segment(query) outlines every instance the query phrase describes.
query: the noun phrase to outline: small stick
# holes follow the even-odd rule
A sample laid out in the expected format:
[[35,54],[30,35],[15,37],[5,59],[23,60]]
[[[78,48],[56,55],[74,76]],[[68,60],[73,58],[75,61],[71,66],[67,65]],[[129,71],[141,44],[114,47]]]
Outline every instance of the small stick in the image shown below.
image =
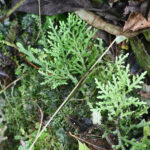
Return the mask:
[[148,31],[150,30],[150,28],[148,28],[137,31],[132,32],[132,31],[127,32],[123,32],[123,31],[122,27],[117,26],[113,24],[107,22],[101,17],[93,13],[93,12],[82,9],[78,9],[80,10],[75,11],[75,14],[79,16],[81,19],[85,21],[92,26],[98,29],[100,29],[107,32],[108,33],[112,34],[113,35],[122,35],[128,37],[133,37],[143,32]]
[[[37,135],[36,134],[36,138],[39,134],[42,126],[43,120],[43,113],[39,105],[37,105],[40,111],[41,115],[40,124]],[[32,150],[33,147],[35,142],[37,141],[34,140],[32,144],[28,150]]]
[[22,0],[16,4],[13,8],[8,11],[8,13],[1,18],[0,17],[0,22],[2,22],[9,16],[19,7],[22,5],[23,5],[23,3],[27,0]]
[[4,92],[6,90],[11,86],[26,76],[26,74],[23,75],[19,78],[15,80],[8,85],[0,91],[0,94]]
[[99,150],[107,150],[104,148],[99,147],[101,146],[97,146],[85,140],[78,137],[74,135],[70,132],[69,131],[69,135],[73,137],[78,140],[88,144],[89,145],[90,145]]

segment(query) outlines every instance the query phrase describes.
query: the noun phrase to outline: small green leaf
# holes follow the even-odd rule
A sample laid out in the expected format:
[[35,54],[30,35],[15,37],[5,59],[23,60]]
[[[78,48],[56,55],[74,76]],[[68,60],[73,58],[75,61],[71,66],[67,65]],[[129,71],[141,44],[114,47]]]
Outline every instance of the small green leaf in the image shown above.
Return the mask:
[[118,44],[127,39],[125,36],[117,36],[116,41],[117,45]]
[[145,137],[147,138],[148,135],[149,137],[150,133],[150,126],[146,126],[143,128],[144,136]]
[[85,144],[80,142],[81,141],[78,141],[79,145],[79,150],[90,150]]

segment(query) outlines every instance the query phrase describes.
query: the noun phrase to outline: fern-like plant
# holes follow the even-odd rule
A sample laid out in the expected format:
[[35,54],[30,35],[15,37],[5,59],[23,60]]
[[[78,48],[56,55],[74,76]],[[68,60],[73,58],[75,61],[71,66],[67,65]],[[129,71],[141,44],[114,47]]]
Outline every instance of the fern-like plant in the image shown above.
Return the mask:
[[[67,84],[69,79],[70,80],[75,84],[77,83],[78,79],[78,77],[81,77],[94,62],[96,59],[98,55],[103,49],[102,42],[100,39],[94,40],[92,39],[96,32],[96,30],[91,31],[91,27],[87,27],[87,24],[78,17],[70,13],[68,18],[66,22],[62,21],[59,21],[59,24],[55,25],[51,18],[49,18],[49,23],[47,32],[40,38],[39,43],[43,46],[43,50],[36,49],[29,46],[27,50],[19,43],[17,43],[17,47],[18,46],[20,51],[27,55],[27,59],[32,62],[40,66],[39,72],[44,78],[43,84],[47,84],[51,85],[52,90],[53,89],[61,85]],[[46,40],[46,35],[48,35]]]
[[[116,59],[116,61],[114,65],[111,64],[112,68],[111,70],[106,69],[105,71],[106,75],[109,75],[109,72],[113,73],[112,76],[111,80],[104,82],[103,83],[96,79],[96,82],[98,90],[98,101],[93,104],[93,103],[89,102],[89,106],[91,107],[91,111],[95,112],[100,112],[100,113],[102,117],[102,122],[101,126],[105,129],[105,134],[110,133],[114,134],[118,139],[118,143],[113,147],[116,149],[120,149],[124,150],[128,149],[136,143],[137,148],[137,144],[142,145],[141,142],[134,142],[137,140],[133,139],[134,135],[134,134],[137,130],[138,129],[143,127],[150,123],[150,122],[146,122],[142,119],[142,115],[147,113],[148,107],[146,103],[142,101],[137,97],[132,96],[132,94],[133,90],[141,88],[143,81],[146,72],[142,73],[139,77],[139,75],[133,76],[129,73],[129,64],[126,68],[124,65],[124,60],[127,56],[127,55],[123,57],[122,54],[120,57]],[[113,130],[109,130],[111,129],[109,127],[113,128]],[[137,149],[140,150],[144,150],[142,149]]]

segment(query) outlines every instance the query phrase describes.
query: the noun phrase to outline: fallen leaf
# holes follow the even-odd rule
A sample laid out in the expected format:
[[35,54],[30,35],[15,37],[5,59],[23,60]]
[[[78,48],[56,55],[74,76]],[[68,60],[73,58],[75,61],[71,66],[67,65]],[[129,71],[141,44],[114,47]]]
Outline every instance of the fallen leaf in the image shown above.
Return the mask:
[[[40,8],[42,16],[43,15],[49,15],[51,16],[56,14],[60,14],[66,12],[72,12],[77,10],[80,9],[92,8],[92,3],[88,0],[41,0],[41,4]],[[39,12],[39,7],[38,0],[26,0],[22,6],[17,9],[17,11],[32,13],[38,14]],[[20,0],[12,0],[12,7],[16,5]]]
[[142,86],[142,91],[150,94],[150,85],[144,84]]
[[141,97],[148,98],[150,98],[150,94],[146,93],[141,91],[140,93]]
[[150,85],[144,84],[143,83],[141,91],[138,93],[142,96],[140,97],[146,98],[150,98]]
[[116,41],[117,45],[118,44],[122,42],[127,39],[127,37],[120,35],[121,36],[117,36]]
[[129,1],[128,4],[129,2],[129,6],[126,6],[124,10],[124,15],[130,14],[131,13],[135,13],[139,10],[140,2],[138,1]]
[[148,20],[147,20],[143,17],[141,13],[137,12],[135,13],[131,13],[128,19],[125,23],[124,27],[123,28],[123,32],[125,32],[131,30],[131,31],[135,31],[146,28],[150,27],[150,12],[149,15]]

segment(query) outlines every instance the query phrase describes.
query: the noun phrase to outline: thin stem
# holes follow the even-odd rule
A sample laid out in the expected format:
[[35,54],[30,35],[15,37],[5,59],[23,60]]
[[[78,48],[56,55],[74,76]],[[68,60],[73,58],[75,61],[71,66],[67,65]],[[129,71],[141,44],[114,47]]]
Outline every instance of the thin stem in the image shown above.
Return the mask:
[[20,7],[22,4],[23,6],[23,3],[27,0],[22,0],[18,2],[13,8],[9,10],[7,14],[1,18],[0,17],[0,22],[3,22],[5,19],[6,18],[12,14],[12,13],[16,11],[16,9]]
[[24,74],[24,75],[17,79],[12,82],[0,91],[0,94],[4,92],[6,90],[11,86],[22,79],[23,78],[28,74]]

